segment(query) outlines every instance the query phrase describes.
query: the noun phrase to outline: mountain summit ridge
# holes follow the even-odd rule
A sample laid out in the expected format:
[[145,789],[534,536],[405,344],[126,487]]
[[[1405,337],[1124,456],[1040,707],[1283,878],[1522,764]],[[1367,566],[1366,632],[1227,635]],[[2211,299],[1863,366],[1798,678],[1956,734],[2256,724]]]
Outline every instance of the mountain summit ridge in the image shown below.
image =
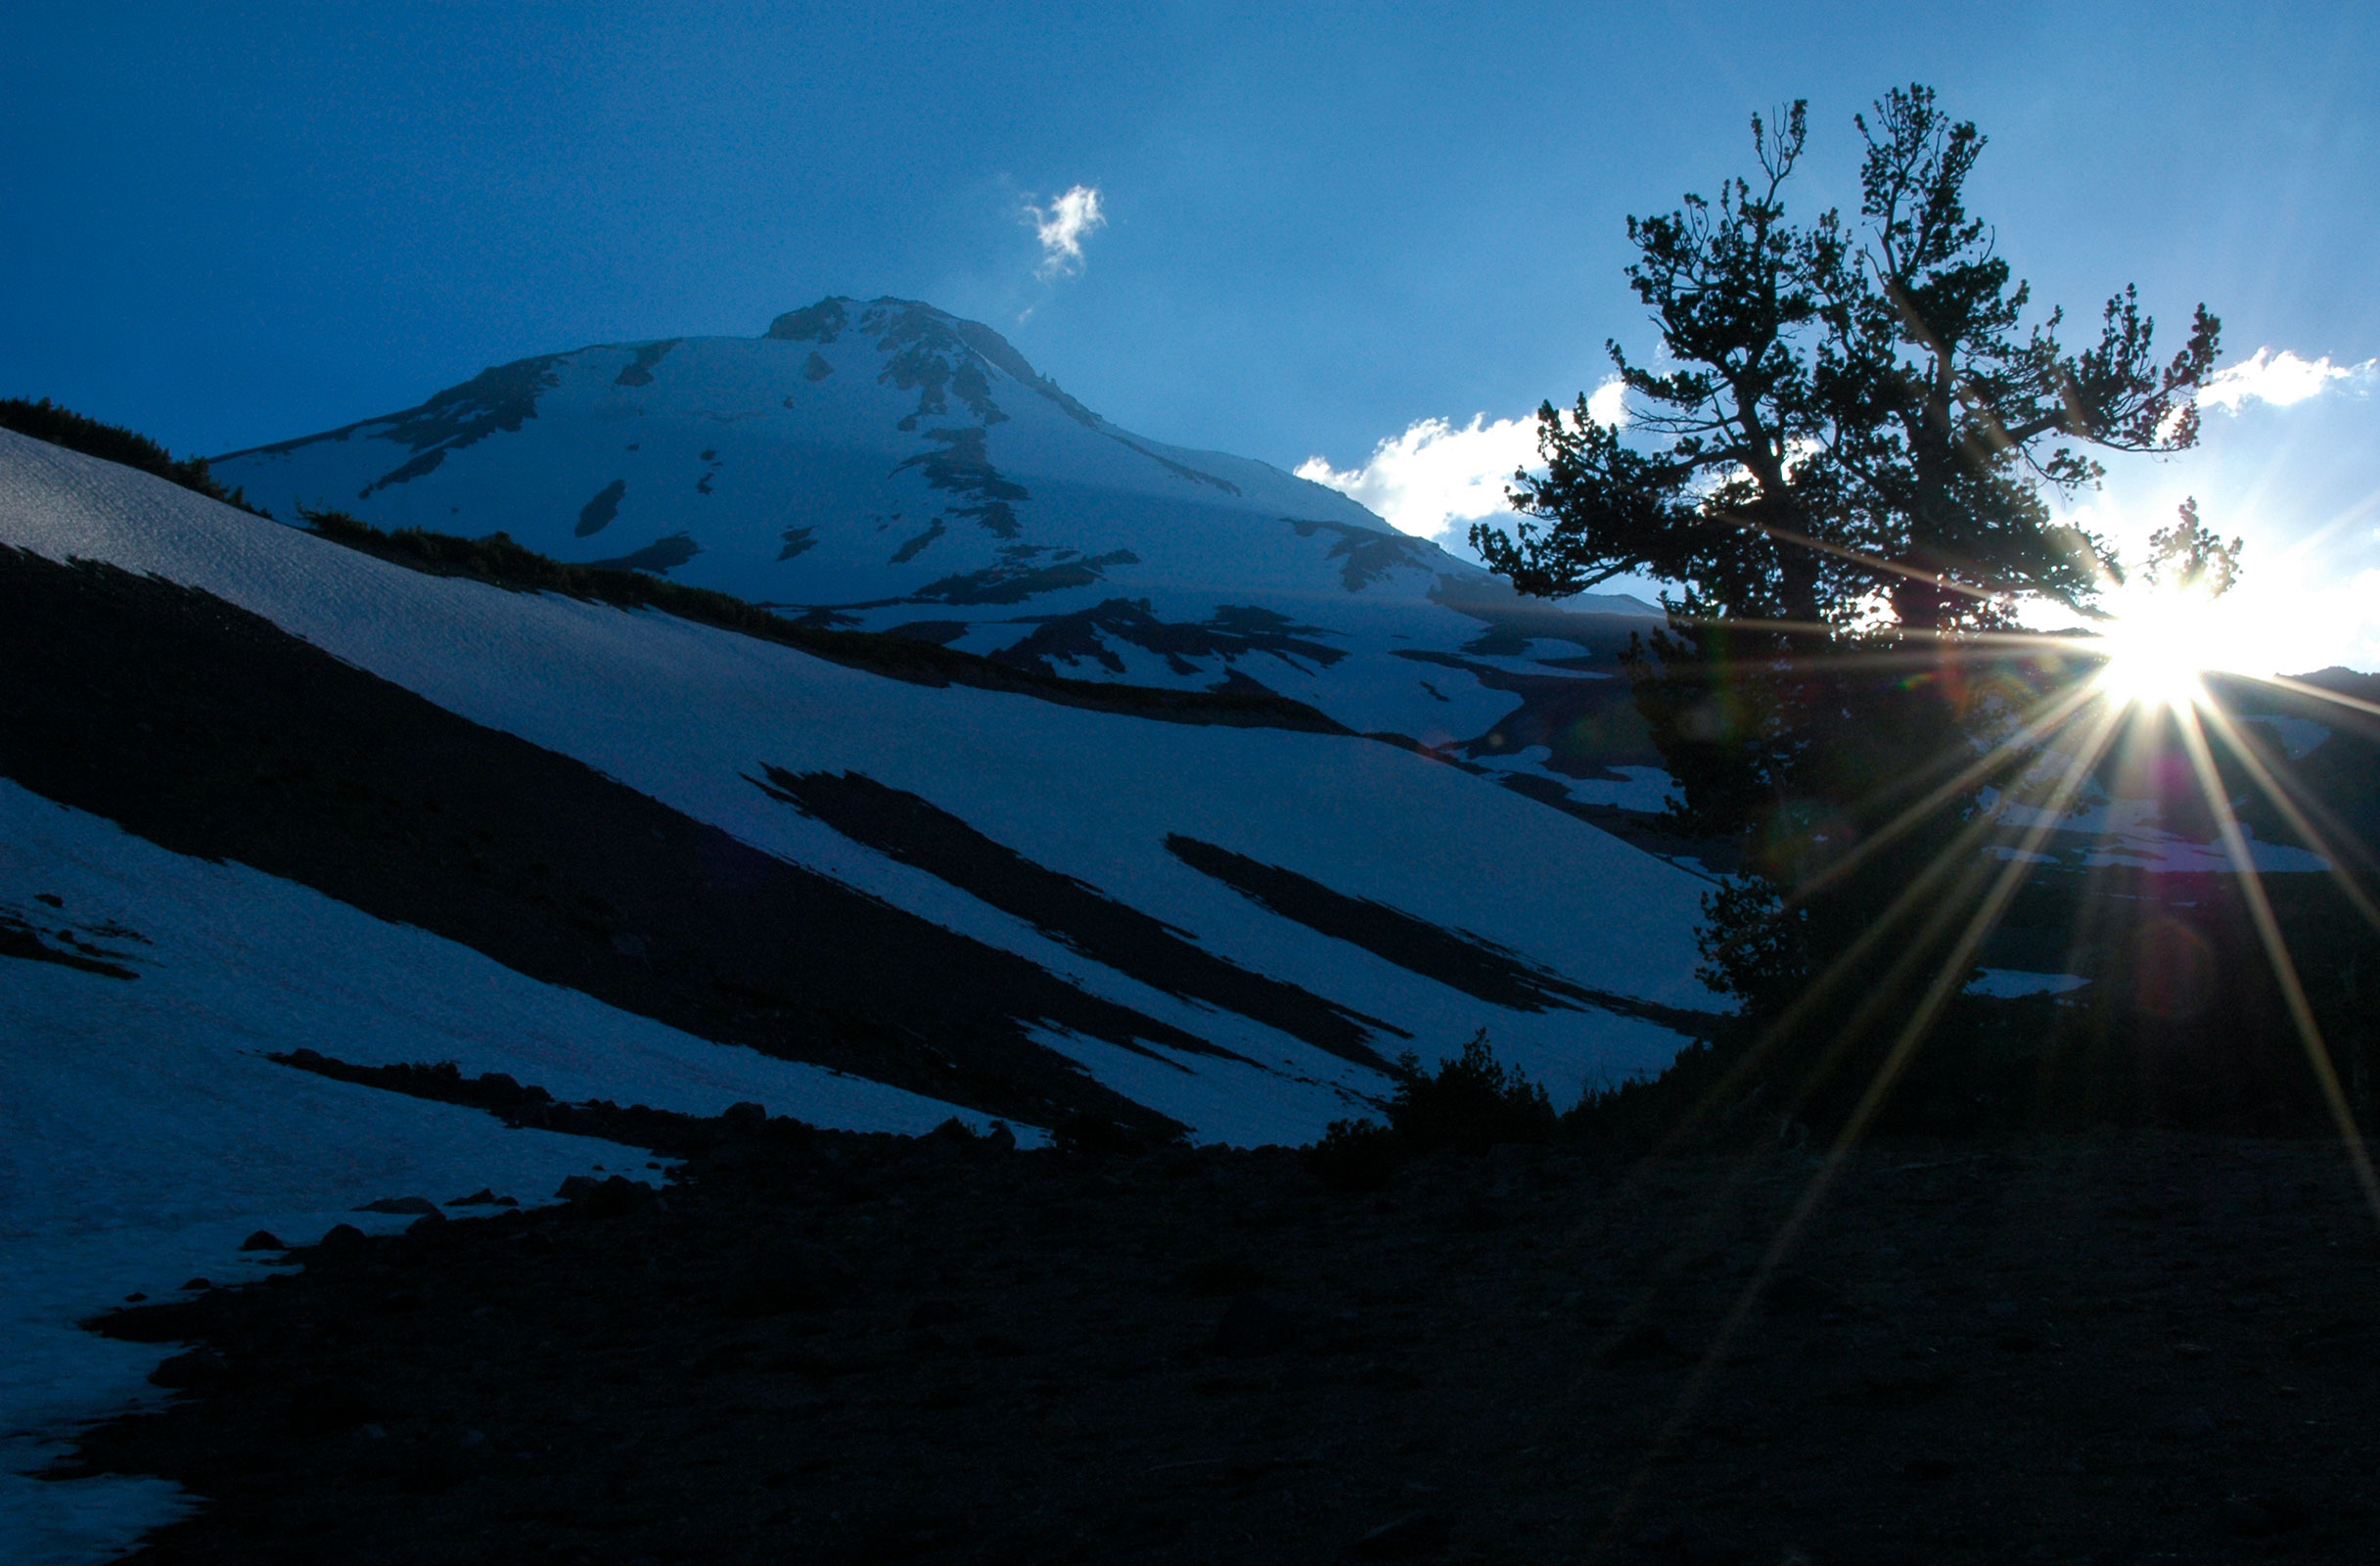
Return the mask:
[[776,316],[757,338],[687,337],[598,345],[498,364],[405,410],[215,459],[215,472],[286,522],[308,510],[347,510],[380,527],[481,536],[498,531],[565,563],[636,569],[729,593],[806,623],[896,633],[1065,676],[1185,689],[1263,690],[1308,705],[1356,732],[1396,734],[1436,753],[1511,775],[1565,808],[1658,807],[1658,792],[1636,771],[1649,763],[1616,657],[1646,620],[1620,602],[1563,606],[1522,599],[1500,577],[1391,526],[1343,493],[1253,459],[1173,445],[1116,426],[1042,374],[996,330],[912,299],[833,296]]

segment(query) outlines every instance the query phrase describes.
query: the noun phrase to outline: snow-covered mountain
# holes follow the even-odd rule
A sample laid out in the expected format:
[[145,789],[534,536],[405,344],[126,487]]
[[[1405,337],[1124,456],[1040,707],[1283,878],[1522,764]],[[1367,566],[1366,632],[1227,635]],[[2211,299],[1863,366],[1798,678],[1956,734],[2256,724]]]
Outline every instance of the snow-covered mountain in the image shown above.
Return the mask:
[[[302,1244],[366,1201],[495,1188],[533,1202],[621,1151],[293,1071],[264,1057],[307,1047],[357,1065],[441,1059],[540,1083],[559,1095],[713,1114],[740,1099],[830,1127],[905,1130],[1004,1117],[1029,1140],[1075,1114],[1211,1140],[1302,1141],[1386,1093],[1395,1055],[1447,1056],[1477,1030],[1556,1095],[1665,1065],[1717,1004],[1691,975],[1701,878],[1466,766],[1310,721],[1271,728],[1221,702],[1083,702],[1076,689],[905,680],[731,629],[407,568],[108,463],[0,431],[0,1428],[20,1432],[10,1472],[34,1464],[65,1422],[134,1395],[155,1355],[73,1331],[71,1322],[125,1296],[270,1264],[238,1246],[256,1227]],[[38,1486],[0,1473],[0,1534],[72,1557],[160,1515],[153,1489]],[[1418,588],[1403,612],[1452,615]]]
[[685,339],[589,347],[496,367],[407,411],[214,460],[217,476],[286,521],[301,507],[342,509],[378,525],[479,536],[499,530],[556,559],[633,566],[774,607],[812,623],[888,630],[1077,677],[1184,688],[1264,688],[1311,705],[1359,733],[1392,732],[1501,772],[1554,803],[1656,809],[1663,795],[1612,655],[1647,623],[1645,606],[1615,596],[1554,606],[1520,598],[1500,578],[1392,528],[1345,495],[1257,461],[1176,447],[1116,428],[1042,377],[995,331],[909,300],[830,299],[779,317],[760,339]]
[[[5,752],[12,778],[164,842],[256,863],[435,931],[636,1010],[668,1004],[618,978],[673,961],[741,963],[717,911],[743,897],[781,896],[817,998],[961,1048],[960,1012],[1010,1010],[1009,1032],[1115,1077],[1125,1099],[1213,1135],[1293,1136],[1383,1083],[1377,1068],[1409,1041],[1447,1048],[1486,1024],[1510,1057],[1570,1092],[1583,1076],[1658,1063],[1678,1041],[1646,1011],[1712,1003],[1688,971],[1701,879],[1463,768],[1361,736],[1158,719],[984,689],[897,680],[730,630],[408,570],[60,448],[5,436],[0,529],[21,612],[15,675],[24,704],[63,703],[85,719],[75,736],[24,727]],[[593,877],[576,906],[548,914],[596,946],[594,961],[514,945],[522,915],[483,919],[469,907],[538,894],[452,890],[534,846],[549,878]],[[203,725],[206,749],[235,749],[254,779],[188,820],[159,802],[194,786],[183,773],[141,774],[176,743],[156,720]],[[295,781],[341,765],[368,770],[373,826],[340,817],[305,851],[306,822],[338,812]],[[819,1055],[833,1026],[737,1024],[705,1001],[684,1019],[795,1058]],[[906,958],[862,950],[907,943],[964,984],[960,1002],[903,993]],[[469,810],[490,811],[472,858],[449,862],[422,826]],[[235,635],[162,585],[193,589],[255,618]],[[647,850],[608,839],[668,840],[678,830],[717,837]],[[413,783],[454,793],[419,806],[398,796]],[[976,1106],[1031,1122],[1025,1101]]]
[[[1590,824],[1656,807],[1664,789],[1612,659],[1645,619],[1625,602],[1541,606],[1334,493],[1258,463],[1148,441],[1083,410],[986,329],[903,300],[830,300],[780,319],[765,338],[597,346],[495,369],[406,413],[219,460],[216,473],[282,520],[224,506],[147,475],[0,431],[0,1551],[87,1560],[175,1503],[138,1481],[53,1487],[20,1479],[69,1422],[137,1394],[156,1355],[71,1327],[125,1295],[271,1266],[239,1246],[257,1227],[303,1244],[342,1220],[386,1228],[413,1219],[359,1204],[491,1188],[533,1202],[622,1151],[275,1065],[303,1047],[360,1066],[442,1059],[590,1099],[712,1115],[740,1100],[829,1127],[898,1131],[1004,1118],[1030,1142],[1083,1117],[1193,1139],[1301,1142],[1381,1098],[1403,1050],[1435,1062],[1485,1028],[1499,1056],[1570,1102],[1586,1086],[1663,1068],[1721,1004],[1693,975],[1704,876]],[[810,630],[742,629],[439,573],[290,525],[302,506],[475,538],[498,531],[564,561],[619,563],[765,605]],[[2155,871],[2206,868],[2113,806],[2074,826],[2079,848]],[[2278,714],[2290,755],[2353,770],[2320,724]],[[2319,868],[2313,854],[2279,847],[2268,870]]]

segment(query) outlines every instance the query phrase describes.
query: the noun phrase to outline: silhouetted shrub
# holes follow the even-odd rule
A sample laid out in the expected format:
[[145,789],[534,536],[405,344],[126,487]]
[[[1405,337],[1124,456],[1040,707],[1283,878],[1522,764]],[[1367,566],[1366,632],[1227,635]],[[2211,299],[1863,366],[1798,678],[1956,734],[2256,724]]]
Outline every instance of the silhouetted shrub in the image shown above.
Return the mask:
[[94,457],[138,469],[221,502],[250,510],[238,488],[227,489],[213,479],[205,458],[174,459],[164,446],[127,428],[111,424],[60,407],[45,397],[39,399],[0,398],[0,427]]
[[1501,1144],[1546,1142],[1561,1124],[1543,1087],[1496,1061],[1483,1028],[1455,1058],[1442,1062],[1435,1075],[1423,1073],[1418,1057],[1409,1051],[1399,1058],[1404,1078],[1387,1107],[1387,1126],[1366,1119],[1332,1122],[1321,1138],[1304,1151],[1306,1167],[1324,1185],[1354,1193],[1382,1189],[1405,1160],[1442,1148],[1472,1155]]
[[1321,1138],[1303,1152],[1307,1169],[1324,1185],[1347,1193],[1363,1193],[1383,1189],[1407,1157],[1407,1149],[1393,1128],[1373,1121],[1350,1119],[1332,1122]]
[[1416,1153],[1447,1148],[1476,1153],[1497,1144],[1544,1142],[1552,1137],[1559,1120],[1543,1087],[1496,1062],[1484,1028],[1465,1045],[1458,1057],[1442,1063],[1435,1077],[1420,1074],[1418,1059],[1409,1052],[1400,1061],[1409,1074],[1387,1109],[1392,1127]]

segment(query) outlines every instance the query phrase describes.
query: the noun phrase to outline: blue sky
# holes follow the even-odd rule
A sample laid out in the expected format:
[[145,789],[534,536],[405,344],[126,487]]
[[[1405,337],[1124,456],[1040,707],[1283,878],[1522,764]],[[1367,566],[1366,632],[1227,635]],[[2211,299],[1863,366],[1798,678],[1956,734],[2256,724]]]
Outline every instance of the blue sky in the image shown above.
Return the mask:
[[[1385,439],[1439,463],[1370,474],[1384,504],[1489,471],[1506,446],[1435,440],[1419,421],[1507,420],[1598,384],[1605,337],[1651,346],[1623,280],[1625,214],[1665,208],[1745,164],[1747,115],[1799,95],[1813,109],[1804,211],[1847,199],[1855,162],[1850,115],[1888,85],[1922,78],[1992,138],[1972,195],[2037,294],[2086,317],[2126,280],[2171,327],[2202,298],[2225,319],[2228,362],[2266,348],[2350,371],[2291,407],[2252,398],[2212,419],[2204,453],[2120,476],[2100,509],[2119,532],[2144,532],[2193,490],[2218,526],[2250,535],[2250,584],[2339,597],[2300,622],[2330,622],[2379,587],[2380,418],[2366,363],[2380,353],[2380,6],[2353,5],[1377,6],[120,5],[17,0],[0,14],[1,394],[44,394],[152,433],[178,450],[227,450],[407,405],[491,362],[595,341],[760,330],[773,314],[831,293],[914,296],[996,324],[1043,370],[1117,423],[1165,439],[1358,475]],[[1050,271],[1030,213],[1077,186],[1100,193],[1077,265]],[[2346,661],[2380,667],[2379,623],[2329,636]]]

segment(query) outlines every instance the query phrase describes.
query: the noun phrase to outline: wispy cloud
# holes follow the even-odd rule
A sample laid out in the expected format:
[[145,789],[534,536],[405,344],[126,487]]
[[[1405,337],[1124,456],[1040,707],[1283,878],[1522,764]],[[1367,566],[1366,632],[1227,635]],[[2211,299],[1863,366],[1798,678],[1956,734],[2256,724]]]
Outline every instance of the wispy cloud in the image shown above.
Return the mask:
[[2348,386],[2370,388],[2380,370],[2380,361],[2367,360],[2358,365],[2335,365],[2327,355],[2310,361],[2285,348],[2277,352],[2262,346],[2251,357],[2214,373],[2200,390],[2197,400],[2200,406],[2236,414],[2248,402],[2259,401],[2277,406],[2288,406]]
[[[1323,456],[1310,457],[1296,469],[1296,475],[1339,490],[1371,509],[1401,531],[1425,537],[1442,536],[1452,526],[1508,512],[1505,488],[1517,470],[1537,466],[1536,419],[1533,416],[1488,422],[1482,413],[1462,427],[1441,418],[1418,420],[1398,436],[1381,440],[1363,466],[1336,471]],[[1616,378],[1605,383],[1589,398],[1590,415],[1606,425],[1625,424],[1621,385]]]
[[1055,199],[1047,208],[1029,204],[1026,210],[1035,229],[1044,256],[1035,271],[1044,280],[1079,271],[1084,263],[1083,238],[1107,224],[1097,188],[1076,184]]

